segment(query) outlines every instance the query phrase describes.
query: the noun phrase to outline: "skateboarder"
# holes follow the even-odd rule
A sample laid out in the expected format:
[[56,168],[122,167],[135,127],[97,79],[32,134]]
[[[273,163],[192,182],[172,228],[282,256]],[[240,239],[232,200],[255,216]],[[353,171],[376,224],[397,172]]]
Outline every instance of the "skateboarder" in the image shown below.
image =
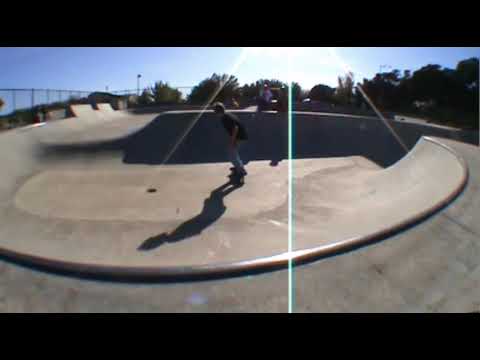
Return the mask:
[[215,113],[219,115],[223,125],[225,129],[230,137],[229,146],[229,152],[230,160],[234,166],[231,170],[233,171],[234,175],[238,176],[241,181],[247,174],[242,161],[239,155],[239,150],[240,142],[248,139],[247,131],[243,125],[236,116],[230,113],[225,113],[225,107],[221,102],[216,102],[213,107]]
[[260,90],[260,93],[258,105],[257,109],[260,111],[269,110],[270,104],[271,101],[273,96],[268,84],[264,84],[264,88]]

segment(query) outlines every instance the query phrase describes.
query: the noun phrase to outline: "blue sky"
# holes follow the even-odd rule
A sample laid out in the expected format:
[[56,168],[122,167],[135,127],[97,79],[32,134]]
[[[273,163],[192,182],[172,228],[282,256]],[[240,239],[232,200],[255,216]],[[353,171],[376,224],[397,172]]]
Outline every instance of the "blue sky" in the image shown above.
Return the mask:
[[[126,48],[78,48],[0,48],[0,88],[41,88],[87,90],[112,90],[136,89],[136,74],[142,74],[141,86],[150,85],[159,80],[167,81],[174,86],[192,86],[213,73],[232,73],[238,77],[240,84],[252,82],[260,78],[278,78],[285,81],[292,79],[307,89],[318,83],[336,86],[338,76],[344,73],[347,67],[354,72],[356,81],[361,81],[363,77],[373,77],[381,65],[388,65],[395,69],[403,70],[408,69],[414,70],[429,63],[435,63],[448,67],[455,67],[458,61],[473,56],[480,57],[480,48],[335,48],[333,51],[327,48],[143,48],[136,47]],[[242,62],[232,69],[242,53],[246,56]]]

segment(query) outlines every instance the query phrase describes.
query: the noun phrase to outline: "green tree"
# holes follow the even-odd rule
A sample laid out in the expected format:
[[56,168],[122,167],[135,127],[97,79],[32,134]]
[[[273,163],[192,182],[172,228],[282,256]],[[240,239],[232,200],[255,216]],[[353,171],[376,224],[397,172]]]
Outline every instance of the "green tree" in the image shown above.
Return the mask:
[[[259,79],[254,83],[246,84],[240,88],[240,96],[243,101],[252,101],[256,99],[260,94],[262,88],[263,90],[264,85],[268,85],[272,89],[283,89],[281,88],[287,89],[287,84],[279,80],[275,79]],[[278,97],[278,91],[273,91],[274,98]]]
[[459,62],[456,67],[455,76],[462,85],[463,89],[462,95],[457,100],[457,107],[468,113],[469,123],[469,127],[478,128],[479,108],[479,58],[471,58]]
[[410,84],[410,89],[415,100],[426,101],[434,104],[438,107],[462,107],[464,104],[464,100],[467,95],[468,90],[465,84],[460,79],[456,71],[451,69],[442,69],[440,65],[433,65],[429,64],[414,72],[412,78],[409,80]]
[[412,77],[410,80],[414,98],[418,101],[431,101],[438,102],[445,93],[444,84],[445,86],[445,78],[440,65],[434,64],[429,64],[414,72]]
[[[167,82],[159,81],[154,84],[149,90],[153,98],[155,103],[167,104],[175,104],[181,102],[181,92],[177,89],[170,87]],[[145,97],[148,97],[148,93],[145,93]]]
[[329,86],[322,84],[318,84],[313,87],[310,91],[308,97],[312,100],[317,101],[332,102],[333,97],[335,92],[335,89]]
[[[204,104],[210,100],[215,101],[228,102],[240,96],[240,89],[237,78],[233,75],[223,74],[221,75],[214,73],[211,77],[203,80],[197,85],[192,90],[188,97],[187,101],[196,104]],[[215,99],[210,98],[216,94]]]
[[258,95],[259,91],[255,83],[250,83],[252,84],[247,84],[243,85],[240,89],[240,97],[243,101],[250,102],[254,100]]
[[334,97],[339,103],[343,105],[347,105],[351,103],[353,96],[354,80],[354,76],[351,72],[342,77],[338,77],[338,86],[335,93]]
[[356,88],[355,86],[354,91],[352,101],[355,106],[359,108],[368,109],[369,107],[367,102],[361,92],[357,89],[362,86],[360,83],[357,83]]
[[400,102],[405,99],[405,95],[400,96],[399,93],[403,79],[399,70],[394,70],[390,72],[377,73],[374,78],[370,80],[364,79],[363,81],[362,88],[374,103],[382,109],[389,109],[393,107],[399,106]]
[[461,61],[457,64],[456,70],[456,74],[458,78],[465,86],[470,87],[479,87],[479,58],[472,58]]
[[385,110],[405,112],[427,117],[434,121],[453,121],[459,125],[466,126],[478,127],[478,58],[472,58],[458,62],[456,69],[443,68],[437,64],[428,64],[413,72],[405,70],[402,77],[397,69],[388,73],[376,74],[374,78],[370,80],[364,79],[362,88],[376,105]]
[[258,90],[259,90],[264,87],[265,84],[269,86],[271,88],[280,88],[285,87],[288,85],[287,84],[277,79],[261,79],[256,81],[256,85]]
[[2,109],[5,104],[4,100],[1,98],[0,99],[0,111]]
[[138,99],[138,103],[142,105],[146,105],[154,103],[155,101],[154,97],[150,89],[144,89],[142,93]]
[[296,82],[292,82],[292,100],[298,102],[302,100],[303,100],[303,93],[304,93],[300,85]]

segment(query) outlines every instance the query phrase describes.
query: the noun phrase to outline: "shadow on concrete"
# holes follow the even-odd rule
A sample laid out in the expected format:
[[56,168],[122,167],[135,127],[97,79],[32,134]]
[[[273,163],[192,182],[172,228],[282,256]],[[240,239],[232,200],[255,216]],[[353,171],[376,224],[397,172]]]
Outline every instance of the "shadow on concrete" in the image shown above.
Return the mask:
[[[147,125],[134,133],[118,138],[87,142],[55,144],[43,144],[39,152],[40,156],[55,159],[67,159],[73,156],[92,157],[98,156],[103,152],[109,152],[108,157],[117,152],[125,164],[139,164],[158,165],[163,164],[167,156],[195,118],[199,113],[161,114]],[[189,164],[229,162],[228,147],[228,137],[219,120],[212,114],[207,113],[202,115],[191,130],[180,143],[176,150],[168,160],[167,164]],[[239,152],[245,164],[253,160],[269,160],[277,163],[288,156],[288,136],[286,132],[286,121],[283,133],[280,122],[270,119],[259,119],[248,114],[240,117],[247,128],[249,139]]]
[[[357,156],[363,156],[383,167],[392,165],[404,156],[405,152],[382,121],[370,118],[359,118],[298,114],[294,114],[292,128],[293,159]],[[158,165],[163,164],[167,155],[199,113],[162,113],[140,130],[120,138],[91,142],[43,145],[41,156],[49,156],[55,159],[68,158],[74,155],[84,157],[97,157],[102,152],[108,152],[107,157],[118,151],[125,164],[141,164]],[[250,161],[267,160],[274,166],[288,157],[288,114],[265,113],[259,114],[246,112],[237,114],[249,133],[249,139],[240,152],[242,160],[246,163]],[[228,138],[219,120],[213,113],[203,113],[173,154],[168,160],[167,164],[189,164],[229,162],[227,142]],[[441,129],[425,126],[391,123],[408,148],[412,148],[422,135],[441,137],[478,144],[478,138],[474,139],[462,133],[454,133]]]
[[153,250],[166,243],[171,243],[180,241],[199,234],[205,229],[210,226],[220,218],[225,213],[226,209],[223,199],[229,194],[240,187],[240,185],[235,185],[230,181],[213,190],[208,198],[204,200],[204,204],[201,213],[179,225],[175,230],[170,233],[165,233],[149,238],[138,247],[138,251],[146,251]]

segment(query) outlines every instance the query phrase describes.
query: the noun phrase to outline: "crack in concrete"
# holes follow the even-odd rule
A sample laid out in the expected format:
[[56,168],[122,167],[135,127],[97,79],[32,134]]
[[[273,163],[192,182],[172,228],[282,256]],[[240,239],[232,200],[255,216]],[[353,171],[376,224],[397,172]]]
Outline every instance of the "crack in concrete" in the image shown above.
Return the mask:
[[452,218],[448,215],[446,214],[442,214],[443,216],[458,226],[465,231],[475,236],[480,238],[480,235],[466,225]]

